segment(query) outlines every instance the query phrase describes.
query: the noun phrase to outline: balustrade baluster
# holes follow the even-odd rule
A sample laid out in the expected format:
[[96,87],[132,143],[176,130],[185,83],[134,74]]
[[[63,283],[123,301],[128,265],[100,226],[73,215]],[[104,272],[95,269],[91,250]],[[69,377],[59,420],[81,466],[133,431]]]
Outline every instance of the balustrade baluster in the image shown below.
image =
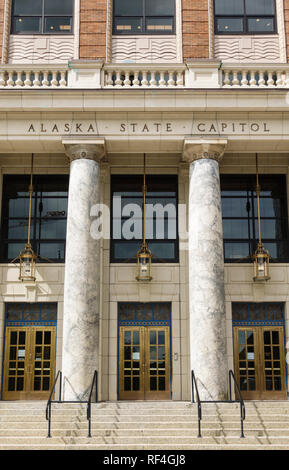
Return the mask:
[[17,78],[15,84],[17,87],[21,87],[23,86],[22,75],[22,71],[18,71],[17,74]]
[[0,72],[0,87],[5,87],[6,85],[6,80],[5,78],[6,72]]
[[13,71],[9,71],[8,75],[7,86],[10,87],[14,87],[15,85],[13,77],[14,73]]
[[148,84],[147,75],[147,71],[143,71],[142,73],[142,77],[141,84],[143,87],[147,87],[149,83]]
[[165,72],[163,71],[161,71],[160,74],[159,87],[162,88],[166,87],[167,85],[165,78]]
[[176,85],[178,87],[183,87],[184,83],[184,77],[182,72],[178,72],[177,74],[177,78]]
[[271,87],[275,87],[275,83],[273,77],[273,73],[272,71],[268,71],[268,75],[267,86],[273,88]]
[[248,87],[247,71],[248,70],[242,70],[242,76],[241,83],[241,87]]
[[60,74],[60,78],[59,85],[62,87],[66,87],[67,85],[66,76],[66,72],[61,72]]
[[36,71],[35,74],[33,82],[33,87],[39,87],[40,85],[39,75],[39,71]]
[[139,71],[135,71],[134,73],[133,86],[134,87],[139,87],[140,84],[138,76],[139,76]]
[[256,87],[257,85],[256,79],[255,76],[256,72],[254,71],[250,71],[250,78],[249,83],[250,87]]
[[55,71],[53,71],[52,74],[51,86],[53,87],[57,87],[59,85],[57,77],[57,72]]
[[125,78],[123,83],[124,85],[124,87],[129,88],[131,87],[130,73],[131,72],[127,71],[125,73]]

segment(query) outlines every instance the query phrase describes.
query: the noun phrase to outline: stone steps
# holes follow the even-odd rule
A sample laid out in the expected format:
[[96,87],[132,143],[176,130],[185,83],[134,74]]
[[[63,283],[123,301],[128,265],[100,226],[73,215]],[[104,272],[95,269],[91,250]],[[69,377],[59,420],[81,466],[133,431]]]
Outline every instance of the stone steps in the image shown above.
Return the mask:
[[[103,428],[99,429],[92,426],[92,437],[134,437],[137,435],[141,437],[156,437],[160,436],[165,437],[172,437],[176,436],[183,437],[196,437],[198,429],[196,425],[189,429],[176,428],[165,429],[161,428],[157,429],[113,429]],[[6,432],[8,430],[0,431],[0,439],[2,443],[2,437],[10,438],[13,437],[47,437],[47,425],[46,428],[38,429],[22,429],[17,428]],[[246,436],[251,437],[283,437],[289,438],[289,430],[284,428],[270,429],[255,428],[249,429],[245,429]],[[202,427],[202,437],[240,437],[240,428],[222,429],[216,426],[214,428],[208,429]],[[53,437],[76,437],[78,436],[82,438],[87,437],[87,427],[79,428],[72,430],[68,428],[53,428],[52,433]]]
[[284,449],[289,450],[289,402],[246,402],[246,419],[244,423],[245,439],[240,439],[240,404],[202,404],[203,415],[201,424],[202,438],[198,438],[197,406],[188,402],[121,402],[92,404],[91,430],[92,438],[87,438],[88,428],[85,404],[52,404],[51,439],[46,438],[48,425],[45,417],[46,402],[0,402],[0,450],[36,449],[81,450],[89,449],[98,450],[172,450],[249,449]]

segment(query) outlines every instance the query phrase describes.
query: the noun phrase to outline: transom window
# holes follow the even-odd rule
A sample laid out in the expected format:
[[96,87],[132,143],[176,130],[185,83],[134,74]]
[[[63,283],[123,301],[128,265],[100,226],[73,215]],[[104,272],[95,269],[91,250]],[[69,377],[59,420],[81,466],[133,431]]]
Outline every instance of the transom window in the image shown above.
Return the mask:
[[114,23],[113,30],[114,34],[170,34],[174,33],[175,25],[175,0],[114,0]]
[[[143,196],[142,191],[143,175],[116,175],[111,178],[112,199],[111,248],[111,262],[124,262],[131,263],[136,262],[136,255],[142,244],[143,228]],[[152,262],[178,262],[177,194],[178,177],[174,175],[161,176],[157,175],[147,175],[146,180],[147,191],[146,202],[146,240],[153,255]]]
[[11,28],[12,34],[72,34],[73,10],[73,6],[74,0],[13,0],[12,7],[12,24]]
[[215,26],[215,34],[269,34],[276,33],[276,21],[275,0],[214,0]]
[[[221,175],[222,206],[224,251],[225,262],[236,262],[244,260],[248,255],[252,255],[257,247],[258,239],[258,217],[256,187],[256,175]],[[288,222],[286,192],[286,177],[282,175],[260,175],[259,179],[261,188],[260,199],[261,230],[262,240],[266,249],[268,249],[273,259],[280,262],[288,262],[289,257],[288,248]]]
[[[41,256],[55,262],[63,262],[65,255],[66,227],[67,216],[68,188],[69,177],[66,175],[35,175],[33,178],[34,191],[32,201],[31,234],[31,243],[35,252]],[[29,208],[29,194],[28,189],[30,180],[30,176],[14,175],[4,175],[3,182],[2,216],[1,233],[1,262],[8,262],[17,257],[27,241]]]

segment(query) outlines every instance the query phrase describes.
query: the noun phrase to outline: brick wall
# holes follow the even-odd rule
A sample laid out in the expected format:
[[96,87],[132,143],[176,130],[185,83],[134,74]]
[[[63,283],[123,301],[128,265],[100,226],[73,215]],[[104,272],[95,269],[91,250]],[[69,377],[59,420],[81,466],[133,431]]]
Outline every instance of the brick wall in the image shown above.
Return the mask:
[[2,56],[2,50],[3,38],[3,34],[4,16],[4,0],[0,0],[0,62],[1,64]]
[[80,59],[105,59],[106,53],[106,8],[107,0],[80,0],[80,46],[79,55]]
[[208,0],[182,0],[182,16],[183,38],[183,55],[184,59],[193,58],[197,59],[200,58],[209,58],[209,25]]
[[285,26],[286,42],[286,46],[287,58],[289,58],[289,0],[284,0],[284,16]]

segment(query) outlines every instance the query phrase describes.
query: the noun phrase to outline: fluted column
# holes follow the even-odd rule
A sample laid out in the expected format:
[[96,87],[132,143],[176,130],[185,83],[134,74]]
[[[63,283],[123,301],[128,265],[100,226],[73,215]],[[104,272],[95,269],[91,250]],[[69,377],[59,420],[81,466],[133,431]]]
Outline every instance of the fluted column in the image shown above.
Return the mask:
[[93,377],[94,370],[98,369],[99,321],[100,266],[99,259],[99,241],[94,239],[90,234],[91,222],[90,212],[93,205],[99,203],[100,181],[100,161],[104,155],[104,140],[90,142],[63,142],[66,153],[70,160],[70,173],[68,207],[66,248],[64,294],[63,342],[62,363],[62,369],[64,380],[64,400],[76,400],[85,399]]
[[197,379],[201,399],[208,400],[219,400],[227,398],[228,378],[226,347],[225,296],[224,293],[224,270],[222,224],[219,165],[227,144],[226,140],[191,141],[187,140],[184,144],[184,160],[190,162],[189,199],[189,274],[190,318],[190,348],[191,370],[194,370]]

